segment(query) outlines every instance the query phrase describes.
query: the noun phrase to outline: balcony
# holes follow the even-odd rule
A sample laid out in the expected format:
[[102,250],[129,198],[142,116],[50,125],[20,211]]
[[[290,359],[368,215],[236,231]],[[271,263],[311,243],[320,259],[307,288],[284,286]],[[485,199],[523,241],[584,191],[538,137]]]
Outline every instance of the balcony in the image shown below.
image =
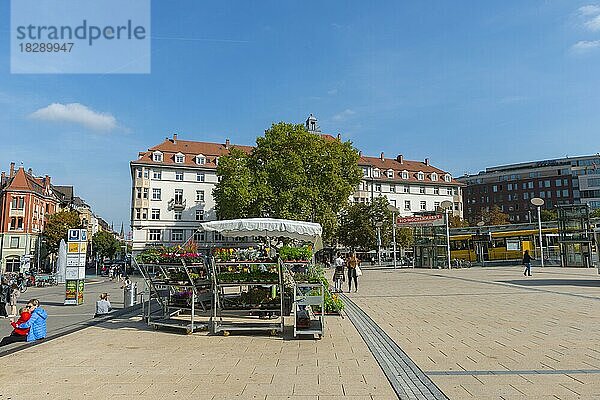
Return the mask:
[[184,210],[186,206],[186,201],[187,200],[183,199],[173,198],[175,199],[171,199],[168,203],[168,206],[169,210]]

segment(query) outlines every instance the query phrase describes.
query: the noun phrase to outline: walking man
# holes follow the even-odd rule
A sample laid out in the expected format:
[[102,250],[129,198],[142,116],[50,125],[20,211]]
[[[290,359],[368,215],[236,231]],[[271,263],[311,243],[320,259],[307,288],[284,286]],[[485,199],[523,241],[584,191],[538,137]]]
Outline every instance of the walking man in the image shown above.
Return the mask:
[[529,252],[530,251],[526,250],[523,257],[523,265],[525,266],[524,275],[527,276],[531,276],[531,261],[533,260],[531,256],[530,257]]

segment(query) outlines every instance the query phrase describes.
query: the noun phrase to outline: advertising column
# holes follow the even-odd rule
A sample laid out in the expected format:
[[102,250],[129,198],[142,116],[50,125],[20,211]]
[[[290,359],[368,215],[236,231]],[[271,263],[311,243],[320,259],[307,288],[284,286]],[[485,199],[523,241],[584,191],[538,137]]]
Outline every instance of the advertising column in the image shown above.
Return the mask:
[[87,231],[84,229],[69,229],[68,234],[67,254],[65,279],[65,305],[79,305],[83,303],[83,299],[85,275],[85,270],[87,246]]

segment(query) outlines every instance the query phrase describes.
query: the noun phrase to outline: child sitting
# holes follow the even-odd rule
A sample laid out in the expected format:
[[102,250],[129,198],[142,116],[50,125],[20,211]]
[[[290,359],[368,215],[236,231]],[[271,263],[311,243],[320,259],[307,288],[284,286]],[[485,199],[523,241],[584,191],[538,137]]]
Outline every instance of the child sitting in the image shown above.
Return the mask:
[[16,342],[26,342],[28,333],[30,328],[18,328],[19,324],[26,322],[31,318],[31,315],[29,307],[24,307],[19,310],[20,317],[16,322],[12,321],[10,322],[13,328],[11,335],[3,338],[0,342],[0,347]]

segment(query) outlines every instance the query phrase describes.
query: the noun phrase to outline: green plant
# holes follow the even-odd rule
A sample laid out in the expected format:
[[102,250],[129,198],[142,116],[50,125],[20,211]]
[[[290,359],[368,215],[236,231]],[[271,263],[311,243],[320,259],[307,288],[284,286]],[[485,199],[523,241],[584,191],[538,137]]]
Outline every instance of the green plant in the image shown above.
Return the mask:
[[300,247],[284,246],[279,249],[279,254],[282,260],[286,261],[295,260],[309,261],[312,257],[312,250],[308,246]]

